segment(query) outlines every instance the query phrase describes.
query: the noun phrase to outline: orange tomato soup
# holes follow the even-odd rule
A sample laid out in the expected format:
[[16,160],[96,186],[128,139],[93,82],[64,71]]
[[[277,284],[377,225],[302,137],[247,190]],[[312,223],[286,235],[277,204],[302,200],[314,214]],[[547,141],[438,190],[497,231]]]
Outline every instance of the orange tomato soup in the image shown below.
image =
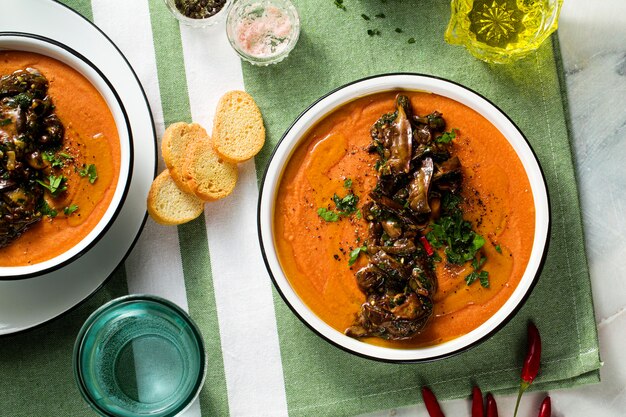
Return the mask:
[[[342,333],[353,323],[365,296],[356,285],[355,272],[368,263],[364,255],[351,268],[348,264],[349,252],[367,238],[367,222],[352,216],[333,223],[322,220],[317,213],[318,207],[328,207],[333,194],[345,195],[344,180],[350,177],[354,193],[360,197],[359,208],[369,200],[368,195],[377,182],[374,164],[378,156],[365,151],[371,141],[370,128],[381,115],[394,110],[398,90],[362,97],[345,105],[325,117],[310,130],[292,156],[283,174],[278,191],[274,216],[275,244],[283,271],[299,296],[321,319]],[[488,240],[483,249],[488,260],[483,267],[489,272],[490,288],[484,288],[477,282],[467,287],[464,277],[472,271],[471,267],[451,265],[444,261],[436,263],[438,286],[434,299],[434,314],[425,329],[410,340],[392,341],[369,337],[361,340],[378,345],[405,348],[438,344],[470,332],[491,317],[508,299],[520,281],[530,257],[535,227],[535,209],[529,182],[521,162],[512,147],[499,131],[483,117],[470,108],[451,99],[434,94],[402,91],[410,98],[415,114],[426,115],[436,110],[442,113],[448,129],[457,128],[458,132],[451,151],[461,159],[465,218],[471,221],[475,230]],[[498,244],[502,253],[495,250]]]
[[[9,74],[19,69],[34,68],[47,78],[49,85],[48,93],[55,107],[55,111],[65,128],[64,142],[61,151],[74,157],[60,172],[67,180],[67,191],[55,200],[46,196],[46,202],[59,213],[53,218],[45,216],[16,240],[0,250],[0,266],[21,266],[39,263],[56,257],[74,246],[87,236],[103,216],[113,198],[120,171],[120,141],[114,119],[105,101],[93,85],[77,71],[63,63],[52,58],[34,53],[15,51],[1,51],[0,56],[0,74]],[[80,176],[80,168],[94,164],[97,172],[97,179],[91,184],[88,176]],[[66,216],[63,209],[72,205],[79,206],[75,212]]]

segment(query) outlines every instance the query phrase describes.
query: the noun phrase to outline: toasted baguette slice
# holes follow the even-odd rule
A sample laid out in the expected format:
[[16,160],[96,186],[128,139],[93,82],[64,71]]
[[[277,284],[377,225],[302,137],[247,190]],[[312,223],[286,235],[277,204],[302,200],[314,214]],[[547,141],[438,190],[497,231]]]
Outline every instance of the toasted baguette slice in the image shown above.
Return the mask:
[[261,149],[265,142],[265,130],[260,110],[251,96],[244,91],[229,91],[221,98],[218,104],[214,121],[213,134],[213,146],[218,155],[228,162],[237,163],[245,161],[256,155]]
[[194,195],[188,194],[179,189],[173,180],[168,170],[164,170],[153,182],[148,195],[147,204],[148,214],[158,223],[165,225],[176,225],[188,222],[196,218],[203,212],[204,202]]
[[206,201],[213,201],[226,197],[234,190],[238,176],[238,170],[236,164],[225,161],[215,153],[210,138],[206,138],[190,144],[188,157],[184,166],[184,179],[196,196]]
[[189,150],[189,145],[199,140],[205,140],[209,137],[206,131],[201,125],[195,123],[189,124],[183,122],[179,122],[171,125],[167,128],[164,134],[161,145],[163,158],[172,178],[182,191],[193,194],[192,190],[185,180],[183,174],[184,166]]

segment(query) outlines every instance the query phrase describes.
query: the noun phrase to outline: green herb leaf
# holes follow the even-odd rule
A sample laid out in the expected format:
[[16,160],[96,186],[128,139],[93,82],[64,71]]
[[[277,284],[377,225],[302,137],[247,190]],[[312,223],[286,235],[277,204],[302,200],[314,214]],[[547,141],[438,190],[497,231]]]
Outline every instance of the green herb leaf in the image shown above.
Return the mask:
[[4,126],[8,125],[12,123],[12,119],[10,118],[5,118],[7,119],[0,120],[0,126]]
[[74,158],[72,156],[64,153],[60,153],[56,155],[51,151],[46,151],[41,154],[43,160],[50,162],[52,168],[63,168],[65,160]]
[[463,219],[462,213],[459,209],[455,209],[452,213],[443,216],[438,220],[431,224],[431,230],[426,237],[433,247],[438,248],[445,247],[444,252],[449,263],[461,265],[469,261],[473,260],[476,254],[485,243],[485,239],[473,231],[471,223]]
[[334,3],[336,7],[344,11],[346,11],[347,10],[344,4],[343,5],[343,0],[334,0]]
[[67,179],[63,175],[57,176],[51,174],[48,178],[48,184],[40,180],[37,180],[38,183],[50,192],[53,197],[57,197],[60,193],[67,190],[65,183]]
[[365,246],[361,246],[363,247],[358,247],[351,251],[350,253],[350,257],[348,263],[349,266],[351,266],[355,263],[359,256],[361,252],[367,252],[367,247]]
[[457,135],[458,129],[453,129],[449,132],[444,132],[441,137],[436,138],[436,143],[446,144],[450,143],[454,139],[455,139]]
[[352,193],[348,193],[345,197],[341,198],[336,194],[333,195],[332,199],[334,202],[341,215],[349,215],[355,213],[357,209],[357,205],[359,201],[359,197]]
[[64,208],[64,213],[66,216],[70,216],[73,213],[79,209],[78,205],[74,204],[72,204],[69,206]]
[[362,214],[361,209],[357,209],[356,214],[355,213],[356,218],[360,220],[361,218],[362,220]]
[[477,272],[478,271],[473,271],[465,277],[465,280],[467,285],[471,285],[474,281],[479,280],[481,284],[481,286],[485,288],[489,288],[489,275],[487,271],[483,271]]
[[98,177],[96,167],[93,163],[85,167],[83,164],[83,169],[79,170],[79,175],[82,177],[88,176],[89,177],[89,181],[92,185],[95,182]]
[[327,209],[323,207],[319,207],[321,208],[318,208],[317,213],[321,218],[327,222],[335,222],[339,220],[339,214],[333,211]]
[[348,178],[347,177],[344,181],[344,188],[348,189],[352,188],[352,179]]
[[39,204],[37,209],[41,212],[42,215],[52,218],[56,217],[58,213],[57,210],[51,208],[48,204],[45,199],[41,199],[41,203]]
[[498,253],[502,254],[502,250],[500,245],[498,243],[495,247],[495,249]]

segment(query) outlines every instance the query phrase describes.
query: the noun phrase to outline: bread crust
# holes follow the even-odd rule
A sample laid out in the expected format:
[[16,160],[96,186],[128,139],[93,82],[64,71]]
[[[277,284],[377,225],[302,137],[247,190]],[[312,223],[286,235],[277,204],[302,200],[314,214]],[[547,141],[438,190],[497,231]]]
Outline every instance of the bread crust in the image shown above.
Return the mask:
[[234,90],[226,93],[219,100],[214,120],[213,133],[213,146],[216,153],[227,162],[236,163],[247,161],[256,155],[264,146],[266,133],[261,113],[254,99],[247,92]]
[[166,130],[162,139],[161,147],[163,158],[172,178],[176,183],[180,189],[192,195],[193,191],[185,179],[184,174],[184,165],[188,156],[189,146],[196,141],[208,138],[208,134],[202,126],[196,123],[189,124],[182,122],[178,122],[170,125]]
[[150,216],[158,223],[164,225],[179,225],[190,221],[196,218],[202,214],[204,207],[204,202],[192,194],[189,194],[178,188],[170,174],[169,170],[166,169],[156,177],[151,186],[147,199],[147,209]]
[[206,201],[214,201],[226,197],[232,193],[236,185],[238,177],[238,170],[237,165],[223,160],[214,150],[210,138],[203,140],[199,140],[191,144],[188,149],[189,152],[183,169],[185,181],[190,187],[193,193],[199,198]]

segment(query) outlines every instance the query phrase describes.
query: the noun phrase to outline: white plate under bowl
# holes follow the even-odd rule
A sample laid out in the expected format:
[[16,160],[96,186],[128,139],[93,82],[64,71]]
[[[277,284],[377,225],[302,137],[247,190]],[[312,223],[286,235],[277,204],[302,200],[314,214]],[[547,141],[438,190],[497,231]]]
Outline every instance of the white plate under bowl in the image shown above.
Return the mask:
[[[545,179],[537,159],[527,140],[516,125],[497,107],[479,94],[453,82],[430,76],[404,73],[376,76],[357,81],[334,90],[314,103],[300,115],[284,135],[273,153],[263,179],[259,198],[258,215],[259,238],[266,266],[279,293],[295,314],[313,331],[332,344],[351,353],[367,358],[392,362],[421,362],[437,360],[462,352],[487,339],[511,319],[527,299],[539,276],[546,255],[550,226],[550,209]],[[497,128],[509,142],[522,162],[529,180],[535,205],[535,234],[529,262],[519,284],[505,304],[487,321],[469,333],[438,345],[420,348],[403,349],[375,346],[347,336],[325,323],[303,303],[290,284],[281,267],[275,250],[273,224],[275,199],[283,172],[292,154],[305,138],[308,130],[324,117],[344,104],[360,97],[391,90],[413,90],[430,92],[453,99],[478,112]]]
[[120,171],[114,194],[108,207],[101,219],[89,233],[79,242],[68,250],[53,258],[39,263],[21,266],[0,267],[0,280],[22,279],[36,276],[53,271],[70,263],[92,248],[106,232],[119,213],[126,197],[132,171],[133,149],[131,145],[131,133],[124,106],[120,100],[119,95],[106,77],[85,58],[70,48],[53,40],[38,35],[28,34],[9,34],[0,32],[0,50],[32,52],[50,57],[65,64],[79,72],[96,88],[107,104],[116,124],[120,145]]
[[3,34],[27,34],[49,38],[76,51],[100,70],[118,93],[126,111],[132,138],[131,146],[134,156],[130,169],[132,173],[126,199],[118,215],[104,235],[90,250],[68,265],[37,277],[13,281],[0,281],[0,335],[11,334],[37,326],[63,314],[79,304],[99,289],[130,251],[143,226],[146,216],[145,200],[151,183],[156,173],[156,138],[149,106],[141,85],[129,63],[113,43],[96,27],[77,13],[57,2],[36,0],[0,0],[0,29]]

